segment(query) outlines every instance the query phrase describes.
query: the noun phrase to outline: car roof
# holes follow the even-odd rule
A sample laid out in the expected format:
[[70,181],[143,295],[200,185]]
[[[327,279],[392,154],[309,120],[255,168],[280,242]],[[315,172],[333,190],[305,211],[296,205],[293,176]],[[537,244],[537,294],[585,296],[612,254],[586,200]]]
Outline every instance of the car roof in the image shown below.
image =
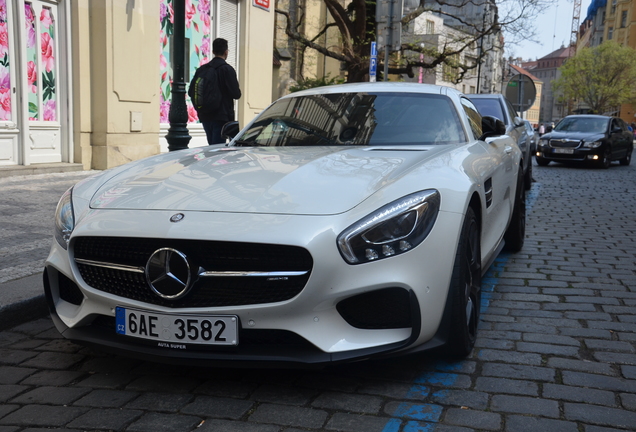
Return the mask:
[[378,82],[374,83],[367,82],[363,83],[351,83],[319,87],[300,91],[284,96],[284,98],[291,97],[320,94],[345,93],[389,92],[416,93],[452,95],[460,96],[462,93],[455,89],[450,87],[430,84],[395,82]]
[[589,114],[578,114],[574,115],[569,115],[564,118],[598,118],[607,119],[616,118],[618,117],[607,116],[603,115]]

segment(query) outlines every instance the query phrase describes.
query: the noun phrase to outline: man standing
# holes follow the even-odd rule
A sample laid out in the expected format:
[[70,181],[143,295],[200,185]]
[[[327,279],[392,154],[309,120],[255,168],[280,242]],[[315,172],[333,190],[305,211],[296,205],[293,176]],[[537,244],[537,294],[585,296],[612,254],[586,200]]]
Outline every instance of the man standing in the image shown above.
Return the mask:
[[194,95],[195,80],[202,74],[205,69],[212,68],[216,71],[216,86],[212,87],[220,92],[220,103],[218,107],[213,109],[203,106],[199,108],[195,107],[197,110],[198,117],[201,122],[206,133],[208,144],[213,144],[224,143],[225,139],[221,135],[221,129],[224,124],[235,120],[234,104],[234,100],[241,98],[241,90],[240,90],[236,72],[233,67],[226,62],[227,57],[229,52],[228,47],[228,41],[222,38],[218,38],[213,41],[212,50],[215,57],[209,62],[199,67],[193,78],[188,93],[192,99]]

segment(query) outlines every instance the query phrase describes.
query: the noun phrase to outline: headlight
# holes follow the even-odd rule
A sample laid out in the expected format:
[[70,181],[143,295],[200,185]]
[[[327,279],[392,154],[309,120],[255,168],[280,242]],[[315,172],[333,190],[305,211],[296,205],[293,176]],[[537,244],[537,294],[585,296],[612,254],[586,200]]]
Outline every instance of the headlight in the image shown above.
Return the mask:
[[71,234],[74,228],[74,215],[72,203],[72,186],[63,195],[59,201],[56,209],[55,220],[55,238],[60,245],[65,249],[67,249]]
[[585,142],[583,143],[583,147],[588,148],[597,148],[601,146],[603,144],[602,141],[595,141],[593,142]]
[[549,143],[549,139],[540,139],[539,142],[539,146],[547,146]]
[[413,248],[422,242],[430,232],[436,220],[440,205],[440,193],[436,190],[425,190],[407,196],[388,204],[347,228],[338,237],[337,242],[339,250],[346,261],[350,264],[359,264],[401,254]]

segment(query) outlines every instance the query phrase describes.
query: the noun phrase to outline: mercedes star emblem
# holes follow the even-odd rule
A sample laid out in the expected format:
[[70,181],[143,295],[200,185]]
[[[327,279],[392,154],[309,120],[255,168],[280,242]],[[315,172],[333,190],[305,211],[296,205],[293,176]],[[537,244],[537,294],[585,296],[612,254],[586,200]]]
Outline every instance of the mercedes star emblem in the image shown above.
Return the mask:
[[170,221],[174,223],[179,222],[184,219],[185,215],[182,213],[178,213],[171,216]]
[[162,248],[155,251],[148,260],[145,270],[146,278],[150,286],[154,293],[165,299],[178,299],[187,293],[191,287],[192,276],[187,258],[184,254],[177,250],[170,248]]

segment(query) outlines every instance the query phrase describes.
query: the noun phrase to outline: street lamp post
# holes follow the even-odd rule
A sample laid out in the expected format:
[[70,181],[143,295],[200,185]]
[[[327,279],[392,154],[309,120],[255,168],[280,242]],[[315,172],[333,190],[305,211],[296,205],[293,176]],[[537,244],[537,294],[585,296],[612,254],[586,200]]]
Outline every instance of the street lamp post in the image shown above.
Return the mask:
[[173,73],[171,88],[171,101],[169,113],[169,119],[170,127],[166,136],[169,151],[179,150],[188,148],[191,137],[188,132],[187,124],[188,120],[188,115],[185,97],[186,96],[184,43],[185,39],[185,0],[173,0],[174,20],[174,31],[172,39],[173,49],[172,67]]

